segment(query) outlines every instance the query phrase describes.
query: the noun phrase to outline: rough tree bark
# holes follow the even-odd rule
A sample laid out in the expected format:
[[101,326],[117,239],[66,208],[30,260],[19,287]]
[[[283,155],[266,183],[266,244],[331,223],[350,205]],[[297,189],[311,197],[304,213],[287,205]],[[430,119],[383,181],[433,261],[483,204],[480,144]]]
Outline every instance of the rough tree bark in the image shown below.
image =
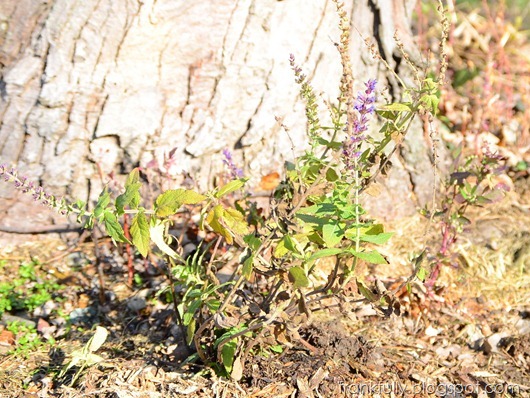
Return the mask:
[[[331,0],[202,0],[190,1],[156,0],[4,0],[0,4],[0,163],[15,164],[25,175],[38,180],[52,192],[72,198],[95,199],[103,187],[98,174],[125,174],[137,165],[145,166],[154,159],[160,162],[172,148],[177,161],[169,172],[177,175],[182,171],[190,173],[204,189],[222,166],[219,152],[226,147],[233,149],[235,158],[245,164],[246,172],[256,179],[272,171],[281,171],[284,160],[293,158],[291,141],[279,127],[274,117],[282,118],[298,151],[305,145],[303,108],[288,62],[289,54],[294,53],[298,62],[312,78],[316,90],[326,93],[324,98],[335,99],[341,72],[339,56],[333,44],[338,39],[337,16]],[[408,51],[417,57],[410,26],[411,14],[416,0],[347,0],[346,9],[352,12],[352,59],[359,89],[368,77],[377,77],[382,85],[389,85],[391,94],[398,99],[399,89],[389,73],[371,57],[357,31],[375,43],[390,66],[405,77],[400,54],[393,39],[396,29]],[[413,129],[386,185],[393,201],[378,200],[379,213],[390,216],[403,215],[415,210],[413,196],[428,193],[431,176],[428,146],[420,124]],[[29,225],[46,222],[48,214],[42,211],[28,216],[27,205],[6,183],[0,189],[4,225]]]

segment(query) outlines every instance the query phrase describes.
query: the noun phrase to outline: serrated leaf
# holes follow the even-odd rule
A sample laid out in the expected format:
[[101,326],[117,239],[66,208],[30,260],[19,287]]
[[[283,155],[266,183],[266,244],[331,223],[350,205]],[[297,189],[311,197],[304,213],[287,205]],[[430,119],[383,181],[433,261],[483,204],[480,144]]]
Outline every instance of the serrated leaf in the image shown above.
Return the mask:
[[116,215],[110,211],[106,210],[103,214],[104,214],[104,222],[105,228],[110,237],[116,242],[126,242],[130,243],[128,239],[125,237],[124,232],[122,227],[118,221]]
[[292,266],[289,270],[290,279],[293,283],[294,288],[300,288],[309,286],[309,280],[305,272],[302,268],[297,266]]
[[339,244],[342,240],[344,236],[344,229],[340,227],[337,223],[329,223],[323,225],[322,230],[322,237],[325,243],[328,248],[332,248]]
[[380,253],[376,251],[366,252],[357,252],[354,250],[350,250],[351,253],[356,257],[370,263],[375,264],[387,264],[386,260]]
[[93,213],[96,218],[100,218],[103,214],[105,210],[108,206],[110,202],[110,195],[108,191],[107,187],[105,187],[99,197],[96,205],[94,209]]
[[222,218],[228,228],[233,232],[239,235],[245,234],[249,232],[249,227],[245,219],[244,215],[237,210],[232,208],[224,208],[223,211]]
[[420,98],[420,101],[425,108],[429,111],[435,115],[437,115],[436,114],[438,110],[439,99],[436,95],[432,94],[427,94],[429,95],[425,95]]
[[222,205],[218,205],[211,209],[207,215],[205,220],[210,227],[216,232],[223,236],[228,244],[233,244],[233,238],[230,232],[222,222],[222,217],[224,213],[224,209]]
[[124,193],[120,195],[116,198],[115,204],[118,214],[120,215],[124,214],[124,210],[125,206],[129,206],[133,209],[137,209],[140,201],[140,193],[139,191],[142,183],[138,182],[136,183],[128,184]]
[[187,204],[195,204],[200,202],[206,198],[206,197],[192,190],[180,189],[170,190],[166,191],[157,197],[155,203],[156,215],[160,217],[166,217],[175,214],[182,205]]
[[143,257],[146,257],[149,251],[150,243],[150,234],[148,221],[142,208],[135,216],[132,220],[130,230],[133,244],[138,250]]
[[328,257],[340,254],[345,252],[345,250],[344,249],[334,248],[326,248],[315,253],[306,261],[309,263],[311,263],[321,258]]
[[220,198],[228,194],[238,190],[242,188],[248,180],[248,178],[241,178],[229,182],[219,189],[214,195],[215,198]]
[[373,235],[361,235],[360,238],[361,241],[377,244],[384,244],[395,234],[393,233],[379,233],[381,234]]
[[252,234],[250,234],[243,237],[243,241],[246,243],[251,250],[257,250],[260,246],[262,242],[261,241],[259,238]]
[[280,258],[284,256],[291,251],[286,247],[285,242],[285,237],[281,239],[276,246],[273,255],[276,258]]
[[164,239],[165,227],[162,222],[157,222],[156,224],[150,227],[149,231],[151,239],[160,250],[165,254],[173,258],[177,258],[178,256],[176,252],[168,246]]
[[128,185],[139,183],[140,181],[139,172],[139,168],[134,168],[129,174],[126,181],[125,187],[130,186]]

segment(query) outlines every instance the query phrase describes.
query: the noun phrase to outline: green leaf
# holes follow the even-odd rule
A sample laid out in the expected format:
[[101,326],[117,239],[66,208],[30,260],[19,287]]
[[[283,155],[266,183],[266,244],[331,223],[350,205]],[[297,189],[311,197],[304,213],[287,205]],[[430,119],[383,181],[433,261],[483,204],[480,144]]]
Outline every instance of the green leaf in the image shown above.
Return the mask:
[[322,236],[325,243],[328,248],[332,248],[339,244],[342,240],[344,236],[344,229],[339,226],[337,222],[331,222],[322,226]]
[[281,239],[276,246],[273,255],[276,258],[280,258],[284,256],[291,251],[286,247],[285,237]]
[[168,246],[164,239],[165,227],[161,221],[157,220],[156,225],[151,226],[149,230],[151,239],[162,252],[167,255],[173,258],[179,258],[176,252]]
[[248,180],[248,178],[241,178],[229,182],[219,189],[214,195],[215,198],[220,198],[230,193],[238,190],[242,188]]
[[335,169],[331,168],[329,168],[326,172],[326,180],[329,182],[334,182],[338,180],[339,178],[339,176]]
[[427,276],[427,270],[424,268],[420,266],[417,271],[416,273],[416,277],[421,281],[424,282]]
[[245,260],[243,264],[242,273],[243,277],[249,280],[252,275],[253,269],[254,256],[250,256]]
[[103,214],[110,202],[110,195],[106,186],[98,198],[98,201],[93,212],[94,216],[99,219]]
[[135,184],[140,182],[139,172],[139,168],[134,168],[129,174],[126,181],[125,187],[129,186],[130,185]]
[[140,178],[139,173],[139,169],[135,167],[129,174],[126,181],[125,186],[125,192],[116,199],[116,206],[119,215],[123,214],[124,207],[129,206],[133,209],[137,209],[139,205],[140,201],[140,195],[139,190],[141,186]]
[[106,210],[103,214],[104,218],[104,222],[105,228],[110,237],[116,242],[129,242],[127,238],[125,237],[124,232],[122,227],[118,221],[116,215],[110,211]]
[[228,342],[224,344],[221,350],[221,354],[222,362],[228,374],[230,374],[232,370],[233,362],[234,364],[235,355],[237,348],[237,339],[233,339]]
[[325,146],[331,149],[339,149],[343,146],[342,142],[334,141],[329,141],[323,138],[319,137],[317,138],[317,142],[321,145]]
[[328,257],[340,254],[347,252],[346,250],[337,248],[327,248],[314,253],[306,262],[311,263],[321,258]]
[[126,185],[126,189],[125,192],[117,197],[115,203],[118,215],[124,214],[124,210],[125,206],[129,206],[133,209],[137,209],[140,201],[140,193],[139,191],[142,183],[139,182]]
[[224,211],[223,205],[218,205],[211,209],[208,213],[205,220],[210,227],[216,232],[223,236],[228,244],[233,244],[233,238],[229,231],[222,223],[222,218]]
[[370,263],[375,264],[387,264],[386,260],[380,253],[376,251],[366,252],[357,252],[354,250],[350,250],[351,253],[356,257]]
[[248,245],[251,250],[257,250],[260,246],[262,242],[261,241],[259,238],[252,234],[250,234],[245,236],[244,235],[243,241]]
[[302,268],[297,266],[294,266],[289,269],[290,278],[289,278],[293,283],[293,287],[296,288],[300,288],[309,286],[309,280],[305,272]]
[[130,230],[132,238],[133,243],[143,257],[146,257],[148,252],[149,252],[150,234],[148,221],[144,213],[143,209],[141,209],[132,220]]
[[297,247],[297,242],[289,235],[285,235],[278,243],[275,249],[274,253],[274,257],[279,258],[284,256],[288,253],[290,252],[294,254],[299,254],[300,252]]
[[180,207],[185,204],[195,204],[200,202],[206,198],[206,197],[192,190],[180,189],[169,190],[158,196],[155,202],[155,207],[156,215],[160,217],[166,217],[175,214]]
[[425,108],[430,112],[435,115],[437,115],[436,114],[438,110],[439,99],[436,95],[432,94],[428,94],[430,95],[425,95],[420,98],[420,101]]
[[451,83],[454,88],[458,88],[458,87],[462,86],[469,81],[475,78],[480,72],[478,68],[474,67],[475,68],[468,69],[468,68],[455,71]]
[[248,233],[249,227],[243,214],[236,210],[231,208],[225,208],[221,205],[217,205],[209,212],[206,218],[206,221],[211,228],[225,238],[228,244],[233,244],[233,238],[232,233],[238,235],[243,235]]
[[377,297],[362,281],[356,280],[356,283],[359,291],[368,301],[373,302],[377,301]]
[[395,234],[393,233],[379,233],[381,234],[373,235],[361,235],[359,240],[363,241],[376,244],[384,244]]
[[414,108],[412,103],[403,103],[395,102],[397,103],[393,103],[381,106],[378,106],[378,110],[382,111],[403,112],[413,112]]
[[188,345],[190,345],[194,342],[193,341],[195,335],[196,327],[196,321],[194,317],[190,322],[186,328],[186,341]]
[[223,211],[222,218],[228,228],[233,232],[239,235],[243,235],[249,233],[249,227],[247,223],[243,214],[237,210],[232,208],[224,208]]
[[184,313],[182,318],[184,326],[188,326],[191,322],[193,319],[195,314],[200,307],[202,303],[201,299],[196,299],[190,303],[185,313]]

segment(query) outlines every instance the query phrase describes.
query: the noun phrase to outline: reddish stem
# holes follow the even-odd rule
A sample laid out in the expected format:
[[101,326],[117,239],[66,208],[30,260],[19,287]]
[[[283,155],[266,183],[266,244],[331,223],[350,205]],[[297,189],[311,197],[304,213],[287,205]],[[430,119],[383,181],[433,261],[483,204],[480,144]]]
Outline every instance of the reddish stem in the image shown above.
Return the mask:
[[[126,242],[125,244],[127,256],[128,276],[128,284],[132,287],[134,274],[133,257],[130,243]],[[128,214],[124,214],[124,227],[123,225],[124,233],[125,237],[130,241],[130,236]]]

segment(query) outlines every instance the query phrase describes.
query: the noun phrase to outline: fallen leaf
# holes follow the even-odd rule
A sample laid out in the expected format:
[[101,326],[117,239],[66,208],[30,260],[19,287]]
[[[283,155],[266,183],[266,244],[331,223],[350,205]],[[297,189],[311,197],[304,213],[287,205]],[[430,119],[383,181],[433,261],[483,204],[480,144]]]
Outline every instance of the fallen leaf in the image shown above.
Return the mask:
[[280,182],[280,174],[276,172],[273,172],[268,174],[263,177],[262,178],[259,184],[259,189],[267,191],[275,189],[279,184]]

